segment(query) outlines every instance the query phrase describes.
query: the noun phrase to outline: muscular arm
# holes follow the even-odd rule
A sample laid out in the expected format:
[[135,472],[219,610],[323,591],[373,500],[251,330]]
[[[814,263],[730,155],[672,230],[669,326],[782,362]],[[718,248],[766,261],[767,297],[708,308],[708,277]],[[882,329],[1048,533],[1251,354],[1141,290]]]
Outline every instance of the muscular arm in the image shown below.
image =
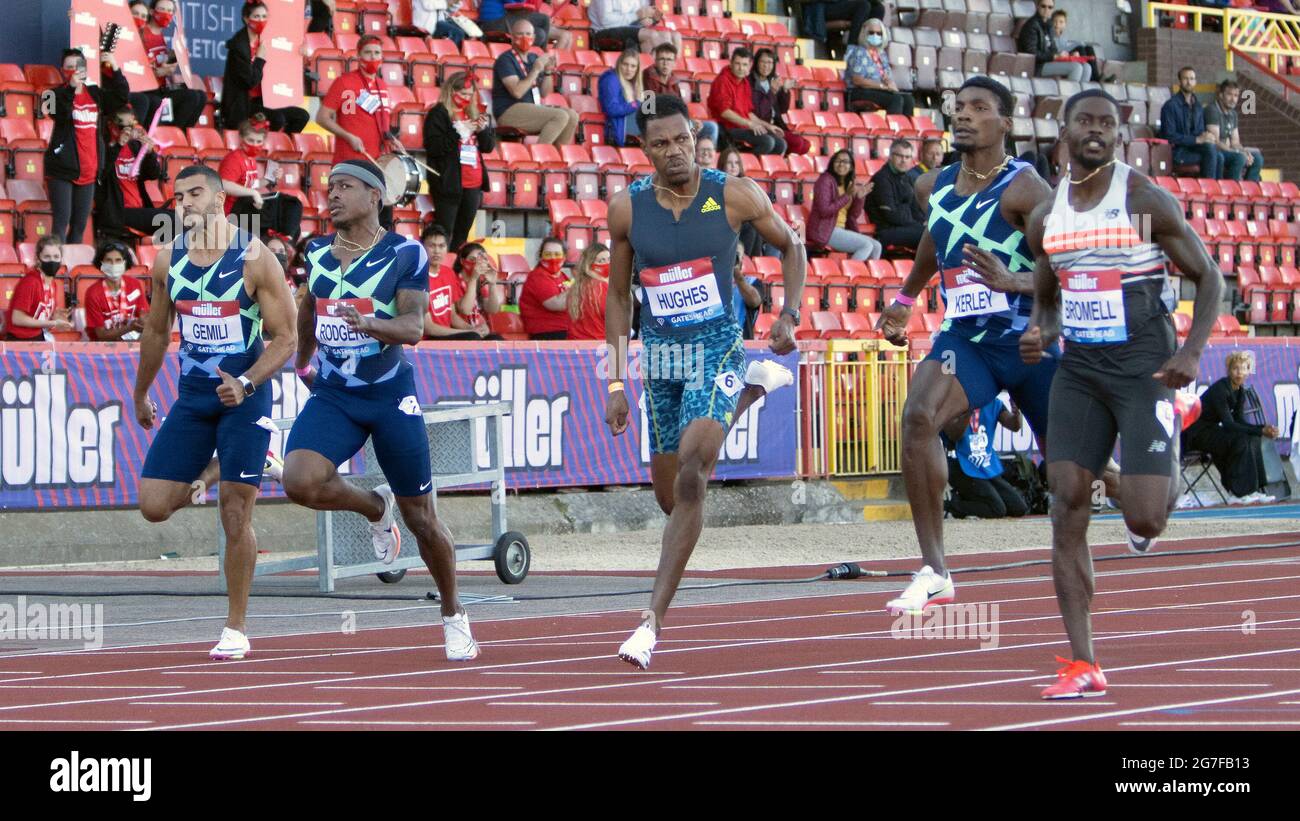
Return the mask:
[[295,362],[295,368],[299,370],[309,365],[317,347],[314,324],[316,311],[315,296],[306,285],[299,289],[300,296],[297,313],[297,352]]
[[[1017,175],[1008,188],[1001,202],[1002,214],[1007,221],[1022,232],[1027,234],[1030,218],[1041,205],[1047,204],[1049,209],[1053,194],[1052,188],[1032,169],[1026,169]],[[1037,269],[1030,271],[1008,272],[1016,284],[1006,292],[1033,295],[1036,291]],[[1037,258],[1042,256],[1041,247],[1033,252]],[[1042,214],[1045,219],[1046,209]]]
[[627,357],[626,344],[630,333],[631,315],[631,281],[633,261],[633,251],[629,238],[631,223],[631,205],[629,195],[624,191],[616,195],[608,208],[608,221],[611,244],[611,255],[605,319],[608,354],[613,359],[607,376],[613,379],[623,379],[627,373]]
[[321,105],[316,117],[316,122],[328,131],[341,138],[348,140],[354,136],[349,132],[340,126],[337,119],[337,112],[333,109]]
[[283,270],[274,255],[259,240],[255,240],[247,259],[247,276],[253,283],[252,294],[258,304],[262,319],[262,330],[268,341],[260,357],[243,374],[256,385],[260,385],[280,372],[294,351],[297,343],[295,307]]
[[364,333],[385,344],[417,344],[423,336],[423,316],[427,307],[427,291],[411,288],[402,288],[397,291],[396,302],[397,316],[391,319],[381,319],[374,317],[364,317],[362,325],[358,329]]
[[728,178],[726,185],[726,198],[729,219],[737,229],[745,222],[750,222],[762,238],[781,252],[784,293],[792,295],[802,294],[806,273],[807,260],[804,245],[795,233],[776,213],[770,201],[753,180],[748,178]]
[[1050,346],[1060,335],[1062,327],[1059,282],[1050,265],[1042,246],[1045,220],[1052,207],[1051,200],[1042,202],[1031,214],[1025,232],[1027,243],[1035,258],[1035,269],[1033,273],[1034,300],[1029,327],[1040,327],[1044,347]]
[[[908,297],[915,299],[938,271],[937,258],[932,238],[927,226],[918,245],[913,267],[902,285],[902,293]],[[915,184],[916,198],[923,214],[927,214],[929,197],[938,175],[938,168],[921,176]]]
[[145,316],[145,323],[140,342],[140,357],[135,388],[135,396],[138,405],[144,401],[162,363],[170,338],[170,331],[174,316],[174,307],[167,289],[167,273],[170,265],[171,247],[166,247],[159,252],[152,267],[153,289],[154,297],[150,312]]

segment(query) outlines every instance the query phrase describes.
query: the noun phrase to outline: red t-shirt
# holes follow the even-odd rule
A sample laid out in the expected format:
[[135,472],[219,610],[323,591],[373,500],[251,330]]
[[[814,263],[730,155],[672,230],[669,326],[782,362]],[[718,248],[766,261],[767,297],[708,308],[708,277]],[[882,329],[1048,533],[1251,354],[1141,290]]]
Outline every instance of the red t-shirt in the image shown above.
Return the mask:
[[[219,169],[219,173],[223,180],[228,180],[236,184],[256,190],[260,184],[260,176],[257,162],[241,149],[236,149],[227,155],[223,160]],[[235,204],[236,197],[227,196],[225,203],[225,213],[230,214]]]
[[477,190],[482,186],[483,178],[483,167],[481,153],[478,148],[477,141],[477,134],[475,133],[460,141],[460,165],[462,176],[462,185],[465,190]]
[[[338,126],[362,140],[367,153],[376,158],[380,154],[384,136],[388,133],[391,122],[392,106],[386,85],[381,77],[377,76],[370,81],[365,78],[359,69],[344,75],[334,82],[323,100],[321,105],[336,111]],[[335,164],[348,160],[366,158],[351,148],[346,141],[336,136],[333,160]]]
[[742,117],[748,118],[753,111],[752,88],[747,77],[743,79],[737,79],[728,66],[713,81],[707,103],[711,118],[727,128],[737,128],[734,123],[724,120],[722,115],[724,111],[729,110]]
[[6,318],[6,329],[11,336],[21,339],[41,339],[45,329],[14,326],[14,310],[21,310],[34,319],[42,320],[52,318],[55,308],[55,285],[53,279],[47,282],[39,270],[30,270],[15,287]]
[[563,272],[553,276],[539,267],[532,270],[526,279],[519,301],[519,312],[527,333],[531,335],[559,331],[569,331],[571,322],[567,310],[553,311],[546,308],[543,303],[552,298],[565,292],[564,283],[568,280]]
[[464,284],[449,266],[441,266],[437,272],[429,274],[429,314],[434,323],[447,327],[452,327],[452,317],[455,305],[464,294]]
[[608,290],[608,282],[604,280],[595,279],[587,286],[581,306],[578,319],[572,321],[568,336],[569,340],[605,340],[605,309]]
[[[167,43],[163,34],[154,32],[147,24],[140,32],[142,46],[144,47],[150,66],[157,67],[171,62]],[[170,85],[170,78],[158,78],[159,85],[165,87]]]
[[123,204],[125,208],[142,208],[143,204],[138,185],[138,175],[132,174],[132,170],[136,156],[128,144],[122,148],[117,156],[115,172],[123,198]]
[[95,282],[87,291],[84,299],[87,335],[94,339],[89,333],[90,329],[111,329],[123,326],[147,312],[149,305],[141,286],[135,278],[124,276],[121,281],[121,287],[116,295],[109,295],[104,281]]
[[80,169],[80,173],[74,184],[79,185],[86,185],[95,181],[98,168],[98,128],[99,112],[97,104],[84,86],[75,97],[73,102],[72,119]]

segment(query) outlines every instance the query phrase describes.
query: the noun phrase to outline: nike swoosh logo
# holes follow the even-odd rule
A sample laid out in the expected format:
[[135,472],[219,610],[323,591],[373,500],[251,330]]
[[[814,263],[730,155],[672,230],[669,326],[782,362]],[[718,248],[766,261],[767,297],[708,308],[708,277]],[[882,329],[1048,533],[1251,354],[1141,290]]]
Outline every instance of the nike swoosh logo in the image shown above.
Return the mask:
[[977,201],[976,205],[977,209],[982,209],[989,204],[996,201],[996,197],[995,199],[983,201],[982,203]]
[[243,272],[242,269],[236,269],[238,270],[228,271],[217,275],[217,279],[224,279],[228,277],[238,273],[242,276]]
[[420,491],[424,491],[430,488],[432,483],[431,481],[429,482],[424,484],[420,486]]
[[242,478],[257,478],[258,474],[254,473],[255,474],[247,474],[241,471],[240,476]]
[[372,268],[380,264],[382,264],[386,261],[383,259],[378,259],[366,263],[366,268]]

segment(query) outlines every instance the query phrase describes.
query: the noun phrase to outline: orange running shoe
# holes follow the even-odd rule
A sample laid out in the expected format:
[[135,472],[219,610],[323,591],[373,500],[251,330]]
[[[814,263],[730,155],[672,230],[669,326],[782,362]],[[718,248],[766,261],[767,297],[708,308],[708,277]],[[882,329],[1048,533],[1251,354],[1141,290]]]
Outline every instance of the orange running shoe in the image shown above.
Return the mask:
[[1105,695],[1107,686],[1104,674],[1099,666],[1083,661],[1073,661],[1057,656],[1055,660],[1065,665],[1057,673],[1057,681],[1041,691],[1041,698],[1046,699],[1068,699],[1084,697],[1093,697]]

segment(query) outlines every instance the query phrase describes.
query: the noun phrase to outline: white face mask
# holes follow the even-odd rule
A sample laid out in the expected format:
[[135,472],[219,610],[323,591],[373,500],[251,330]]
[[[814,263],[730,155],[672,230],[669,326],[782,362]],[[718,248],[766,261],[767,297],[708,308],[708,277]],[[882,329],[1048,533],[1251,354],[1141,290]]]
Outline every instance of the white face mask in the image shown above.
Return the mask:
[[124,275],[126,267],[125,262],[119,263],[105,263],[100,267],[106,277],[114,281],[118,280]]

